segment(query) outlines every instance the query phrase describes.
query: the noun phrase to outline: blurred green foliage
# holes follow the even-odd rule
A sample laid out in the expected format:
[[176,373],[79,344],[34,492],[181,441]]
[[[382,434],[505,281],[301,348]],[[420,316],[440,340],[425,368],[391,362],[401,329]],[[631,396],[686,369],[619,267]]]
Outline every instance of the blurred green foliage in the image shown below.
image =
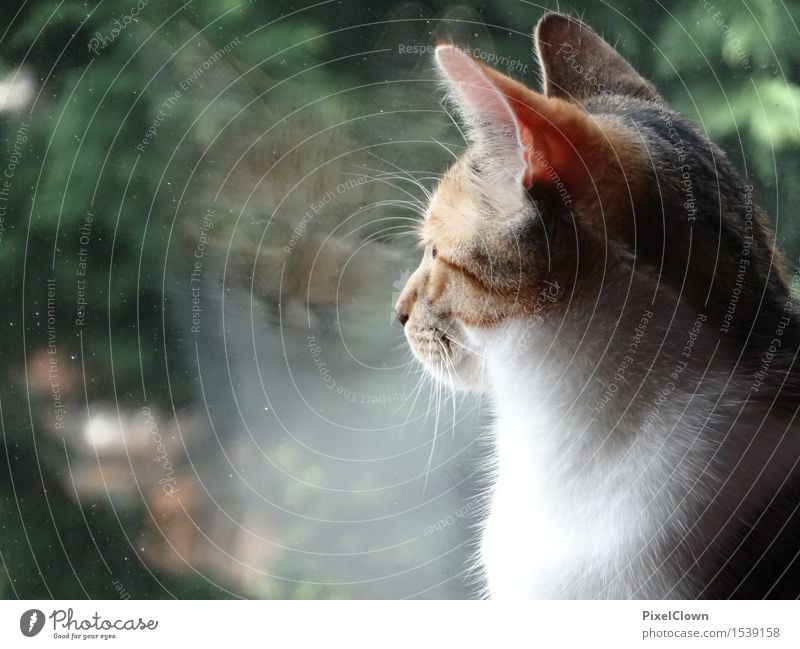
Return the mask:
[[[33,112],[0,113],[0,163],[10,159],[16,142],[23,152],[13,175],[0,246],[0,266],[5,298],[0,334],[4,379],[0,392],[4,441],[0,448],[0,597],[118,597],[109,571],[133,597],[226,597],[229,593],[188,570],[185,576],[156,575],[139,560],[134,542],[142,512],[119,515],[108,501],[78,506],[39,462],[47,441],[36,427],[37,396],[28,391],[25,358],[46,344],[44,286],[50,276],[66,291],[72,291],[80,247],[79,232],[88,212],[94,215],[88,273],[92,306],[81,335],[58,340],[72,371],[87,373],[86,399],[115,399],[123,403],[141,398],[143,379],[167,409],[188,402],[191,396],[167,386],[164,349],[171,325],[162,321],[162,275],[169,220],[150,221],[151,210],[167,210],[178,199],[159,175],[176,151],[154,147],[141,157],[135,148],[173,87],[158,71],[187,41],[186,30],[197,30],[217,48],[241,36],[236,56],[241,66],[257,66],[273,79],[285,79],[345,54],[380,48],[390,18],[404,17],[406,33],[418,33],[418,43],[429,43],[432,23],[453,9],[450,3],[432,0],[418,3],[331,1],[306,9],[301,2],[216,0],[189,3],[152,1],[114,40],[94,54],[88,46],[96,34],[109,35],[115,20],[130,12],[135,0],[96,3],[35,0],[25,3],[6,2],[7,31],[0,42],[0,74],[10,75],[20,66],[34,78],[37,95]],[[670,101],[716,140],[756,185],[794,268],[800,251],[800,222],[793,210],[800,200],[800,49],[797,45],[800,2],[678,1],[562,2],[560,9],[580,16],[616,46]],[[530,28],[548,5],[510,0],[468,3],[464,15],[483,21],[499,55],[531,61]],[[374,72],[366,55],[325,64],[304,75],[301,90],[310,100],[367,81]],[[198,117],[192,102],[178,102],[168,128],[176,128]],[[68,322],[75,317],[70,300],[61,300],[57,318]],[[315,596],[314,591],[285,589],[271,596]],[[468,33],[470,27],[453,23],[453,32]],[[536,84],[533,61],[525,81]],[[108,572],[97,569],[102,556]]]

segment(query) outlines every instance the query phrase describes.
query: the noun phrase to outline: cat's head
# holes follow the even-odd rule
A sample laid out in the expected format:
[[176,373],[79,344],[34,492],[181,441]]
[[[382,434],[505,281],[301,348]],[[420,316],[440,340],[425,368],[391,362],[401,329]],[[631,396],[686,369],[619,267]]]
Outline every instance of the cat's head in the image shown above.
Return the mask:
[[[442,178],[428,206],[421,230],[423,257],[395,306],[414,355],[438,378],[459,388],[481,389],[483,343],[513,330],[507,324],[525,322],[532,326],[561,318],[583,301],[596,303],[606,284],[614,280],[614,267],[633,274],[649,267],[655,280],[686,300],[705,300],[704,308],[714,311],[707,298],[716,285],[721,310],[744,232],[734,220],[720,219],[720,212],[735,211],[746,200],[744,187],[717,148],[665,104],[655,90],[612,48],[580,21],[557,14],[547,14],[536,27],[534,41],[545,80],[542,94],[482,64],[451,44],[436,49],[436,64],[465,130],[468,147]],[[750,258],[758,267],[752,276],[770,278],[769,238],[757,217],[754,230],[764,250]],[[725,268],[709,275],[708,254],[729,261]],[[772,272],[776,290],[780,294],[780,273]]]

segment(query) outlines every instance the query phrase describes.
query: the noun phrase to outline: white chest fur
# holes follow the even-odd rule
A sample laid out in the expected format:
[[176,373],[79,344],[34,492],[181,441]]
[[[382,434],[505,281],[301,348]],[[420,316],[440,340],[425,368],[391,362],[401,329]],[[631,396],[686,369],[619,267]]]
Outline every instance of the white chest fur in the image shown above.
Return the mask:
[[560,396],[539,392],[549,383],[551,390],[557,383],[545,381],[520,381],[518,376],[494,377],[506,396],[498,399],[498,417],[493,431],[496,438],[497,470],[490,515],[486,523],[481,552],[492,598],[632,597],[640,584],[636,578],[637,552],[647,545],[649,536],[657,544],[655,505],[648,510],[646,485],[638,483],[611,441],[605,449],[590,427],[596,424],[574,405],[572,409]]
[[[580,358],[568,346],[563,354],[532,341],[521,347],[524,331],[507,327],[500,341],[474,340],[485,350],[496,420],[492,430],[496,446],[495,483],[479,554],[488,579],[488,594],[494,598],[676,598],[693,596],[703,576],[701,568],[687,578],[685,557],[705,555],[710,539],[718,540],[718,523],[757,508],[765,491],[780,483],[788,469],[773,452],[786,424],[771,420],[758,410],[718,409],[716,395],[723,393],[734,402],[744,402],[747,377],[706,373],[700,381],[687,370],[672,383],[668,378],[680,361],[681,342],[692,329],[694,314],[689,314],[672,341],[660,348],[652,343],[630,367],[611,401],[600,411],[596,407],[610,373],[588,352]],[[603,356],[613,368],[622,351],[604,350]],[[695,525],[700,512],[712,512],[703,519],[708,529]],[[647,334],[655,341],[665,336],[655,329]],[[758,487],[754,485],[753,475],[761,475]],[[657,396],[670,386],[665,399]]]

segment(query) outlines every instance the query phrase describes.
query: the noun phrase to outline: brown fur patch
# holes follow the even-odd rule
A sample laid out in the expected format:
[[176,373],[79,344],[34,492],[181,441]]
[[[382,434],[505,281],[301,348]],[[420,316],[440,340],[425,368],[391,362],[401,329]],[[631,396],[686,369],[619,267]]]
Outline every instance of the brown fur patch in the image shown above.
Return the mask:
[[[538,93],[509,77],[481,64],[486,77],[504,94],[522,126],[530,135],[526,150],[535,188],[548,189],[564,218],[549,231],[539,233],[540,242],[516,241],[511,222],[504,223],[492,209],[467,156],[463,156],[445,173],[428,208],[428,214],[422,226],[423,245],[438,247],[438,258],[427,262],[431,269],[411,281],[439,311],[455,315],[466,324],[479,327],[494,326],[507,317],[533,315],[545,318],[566,305],[577,287],[592,286],[602,279],[602,265],[607,259],[608,240],[635,241],[634,210],[649,181],[646,147],[634,131],[612,115],[592,115],[573,103]],[[546,294],[558,286],[558,300]]]
[[503,295],[512,296],[517,294],[518,290],[509,291],[500,286],[492,286],[489,281],[481,277],[478,273],[474,272],[465,266],[448,259],[441,254],[437,257],[436,261],[442,264],[451,271],[456,273],[466,280],[477,290],[494,295]]

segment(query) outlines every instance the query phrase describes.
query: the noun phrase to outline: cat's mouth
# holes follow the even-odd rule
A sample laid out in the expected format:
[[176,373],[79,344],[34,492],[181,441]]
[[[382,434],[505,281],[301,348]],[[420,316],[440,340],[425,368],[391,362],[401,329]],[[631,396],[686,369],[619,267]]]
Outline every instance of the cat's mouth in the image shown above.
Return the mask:
[[431,327],[409,331],[409,341],[415,354],[420,361],[431,367],[442,368],[451,365],[454,360],[453,355],[453,346],[451,340],[443,330]]
[[418,360],[435,379],[457,390],[466,391],[473,391],[481,389],[479,355],[462,341],[456,332],[437,327],[406,327],[406,336],[412,351]]

